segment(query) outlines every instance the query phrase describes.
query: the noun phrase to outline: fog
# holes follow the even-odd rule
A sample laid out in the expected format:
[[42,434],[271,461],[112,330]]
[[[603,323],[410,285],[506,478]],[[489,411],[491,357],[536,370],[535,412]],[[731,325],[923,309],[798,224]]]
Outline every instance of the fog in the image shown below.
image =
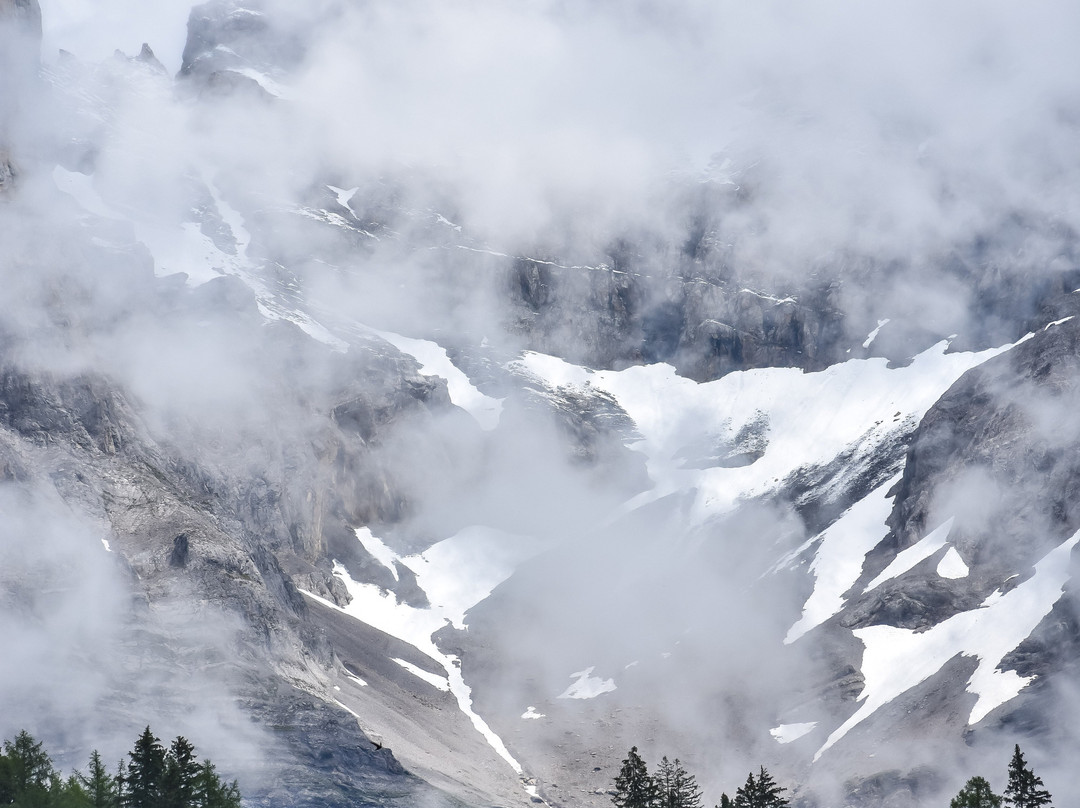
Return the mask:
[[[521,255],[615,285],[624,253],[648,309],[703,268],[777,297],[835,284],[842,317],[855,328],[891,317],[895,328],[983,343],[1016,338],[1037,307],[1035,288],[1064,283],[1080,221],[1079,8],[1063,0],[1022,8],[1008,2],[916,2],[888,8],[851,2],[563,2],[559,0],[255,3],[185,52],[187,4],[43,2],[42,66],[4,74],[0,146],[19,167],[19,192],[0,209],[5,361],[33,374],[101,374],[131,408],[138,439],[164,456],[186,458],[217,489],[250,506],[265,546],[306,563],[342,556],[355,576],[390,585],[344,529],[370,523],[398,552],[416,552],[474,523],[536,538],[545,551],[472,614],[476,660],[502,666],[477,701],[498,717],[563,689],[573,669],[610,677],[649,656],[614,698],[628,715],[578,744],[633,744],[698,765],[712,800],[761,762],[792,778],[806,774],[806,750],[779,751],[766,730],[803,711],[835,662],[858,658],[849,643],[783,645],[811,585],[804,571],[771,575],[776,559],[812,537],[791,502],[752,502],[703,524],[693,522],[687,491],[635,510],[623,504],[651,487],[643,459],[627,449],[635,429],[610,401],[575,399],[507,369],[506,362],[539,339],[539,313],[517,298],[508,268]],[[206,694],[236,694],[236,682],[168,673],[164,664],[122,708],[91,719],[130,672],[106,652],[130,643],[125,632],[141,620],[243,667],[233,605],[185,616],[180,592],[148,618],[129,603],[143,583],[99,546],[115,527],[72,510],[44,483],[4,501],[4,619],[22,640],[0,668],[0,687],[27,706],[33,691],[53,693],[45,732],[73,750],[99,736],[114,758],[148,713],[169,716],[159,735],[185,734],[211,756],[230,747],[237,766],[253,766],[266,739]],[[371,335],[367,326],[440,341],[485,394],[504,399],[501,426],[487,433],[450,402],[437,382],[421,394],[417,368]],[[942,484],[931,512],[956,515],[971,537],[996,522],[982,503],[997,500],[1005,484],[975,467]],[[546,344],[570,356],[603,349],[605,322],[575,318],[589,301],[560,301],[566,322]],[[899,769],[949,754],[933,744],[910,755],[897,744],[881,755]],[[1073,416],[1035,396],[1025,404],[1045,432]],[[343,438],[349,403],[365,396],[375,417]],[[697,260],[686,246],[696,228],[707,230],[708,258]],[[20,581],[57,579],[52,598],[22,591]],[[961,761],[993,758],[1008,742],[994,738]],[[10,735],[37,713],[7,711],[2,729]],[[1007,302],[991,305],[985,290],[999,280]],[[146,41],[164,66],[134,58]],[[242,6],[220,2],[198,12],[210,17]],[[622,300],[593,279],[595,299]],[[31,51],[36,39],[5,31]],[[62,725],[79,715],[80,737]]]

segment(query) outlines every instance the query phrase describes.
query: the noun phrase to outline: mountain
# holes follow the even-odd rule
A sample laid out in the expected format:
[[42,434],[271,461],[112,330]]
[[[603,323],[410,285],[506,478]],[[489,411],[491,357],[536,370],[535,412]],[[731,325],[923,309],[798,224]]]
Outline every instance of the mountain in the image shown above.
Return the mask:
[[1074,13],[1052,8],[1018,22],[1007,9],[970,10],[955,31],[922,6],[909,19],[817,4],[799,26],[772,2],[731,26],[733,6],[533,3],[290,3],[216,0],[192,8],[177,65],[148,45],[104,59],[40,49],[74,30],[112,47],[114,5],[60,26],[71,9],[0,0],[0,593],[2,734],[29,729],[70,769],[95,747],[114,760],[143,726],[193,739],[256,806],[604,806],[626,749],[683,760],[713,803],[764,764],[803,806],[927,806],[948,800],[973,773],[997,780],[1017,742],[1059,800],[1073,785],[1080,619],[1074,552],[1080,533],[1076,381],[1080,376],[1074,99],[1069,71],[1046,71],[1033,53],[1073,60]]

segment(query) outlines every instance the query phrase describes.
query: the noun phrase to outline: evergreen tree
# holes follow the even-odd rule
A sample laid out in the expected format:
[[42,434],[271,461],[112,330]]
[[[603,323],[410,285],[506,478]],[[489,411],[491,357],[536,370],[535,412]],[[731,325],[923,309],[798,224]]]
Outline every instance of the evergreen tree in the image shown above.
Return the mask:
[[657,800],[657,789],[655,781],[648,773],[646,764],[639,755],[635,745],[630,751],[615,779],[614,786],[615,794],[611,799],[617,808],[655,808]]
[[193,791],[192,808],[241,808],[241,797],[238,785],[235,780],[229,785],[224,784],[216,772],[215,766],[209,760],[205,760],[198,768],[193,784]]
[[0,787],[0,791],[7,795],[9,803],[25,808],[46,808],[58,777],[50,759],[41,742],[36,741],[24,730],[19,732],[14,741],[5,741],[3,745],[5,762],[2,773],[5,781]]
[[200,766],[195,756],[193,745],[182,736],[178,736],[172,743],[166,755],[162,781],[162,795],[161,808],[190,808],[194,803],[194,794],[196,778],[200,770]]
[[976,776],[969,779],[962,790],[950,801],[950,808],[1000,808],[1002,800],[1000,796],[994,794],[988,782],[980,776]]
[[677,758],[671,763],[665,755],[658,766],[655,781],[660,808],[701,808],[701,792],[696,783],[696,778],[688,773]]
[[721,797],[721,801],[719,805],[714,808],[733,808],[733,802],[729,796],[725,793],[722,793]]
[[760,808],[756,803],[757,784],[752,772],[748,774],[747,782],[736,791],[732,804],[733,808]]
[[782,795],[786,789],[778,785],[767,770],[762,766],[756,779],[752,772],[748,775],[746,783],[736,791],[735,799],[729,802],[733,808],[785,808],[790,804]]
[[1040,806],[1051,805],[1051,794],[1043,788],[1043,781],[1027,765],[1018,745],[1016,747],[1008,768],[1008,783],[1003,795],[1005,805],[1014,808],[1040,808]]
[[786,808],[789,804],[787,799],[782,795],[786,788],[779,786],[765,768],[761,765],[756,787],[756,796],[757,802],[755,808]]
[[119,785],[118,778],[109,774],[98,752],[94,750],[91,754],[87,775],[76,774],[77,778],[87,795],[91,808],[119,808]]
[[138,738],[132,751],[127,754],[130,759],[123,781],[121,796],[121,808],[159,808],[162,794],[162,783],[165,767],[165,750],[148,726]]

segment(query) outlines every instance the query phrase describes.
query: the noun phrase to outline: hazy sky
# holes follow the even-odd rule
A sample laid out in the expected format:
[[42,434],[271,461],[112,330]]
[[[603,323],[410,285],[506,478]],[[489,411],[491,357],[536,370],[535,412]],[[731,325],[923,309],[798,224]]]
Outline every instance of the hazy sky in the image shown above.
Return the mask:
[[138,0],[110,0],[103,2],[88,0],[43,0],[41,4],[44,30],[43,55],[46,61],[52,61],[59,49],[67,50],[86,60],[102,59],[119,49],[130,55],[137,54],[144,42],[149,44],[163,64],[173,73],[179,69],[186,32],[186,23],[193,4],[187,0],[156,0],[149,2]]

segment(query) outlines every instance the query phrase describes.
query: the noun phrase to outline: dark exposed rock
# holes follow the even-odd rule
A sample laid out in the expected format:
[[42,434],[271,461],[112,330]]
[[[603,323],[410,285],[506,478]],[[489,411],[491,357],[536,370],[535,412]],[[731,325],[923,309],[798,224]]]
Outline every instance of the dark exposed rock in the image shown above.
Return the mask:
[[169,565],[175,567],[186,567],[188,562],[189,552],[189,544],[187,535],[182,533],[174,539],[173,548],[169,556]]

